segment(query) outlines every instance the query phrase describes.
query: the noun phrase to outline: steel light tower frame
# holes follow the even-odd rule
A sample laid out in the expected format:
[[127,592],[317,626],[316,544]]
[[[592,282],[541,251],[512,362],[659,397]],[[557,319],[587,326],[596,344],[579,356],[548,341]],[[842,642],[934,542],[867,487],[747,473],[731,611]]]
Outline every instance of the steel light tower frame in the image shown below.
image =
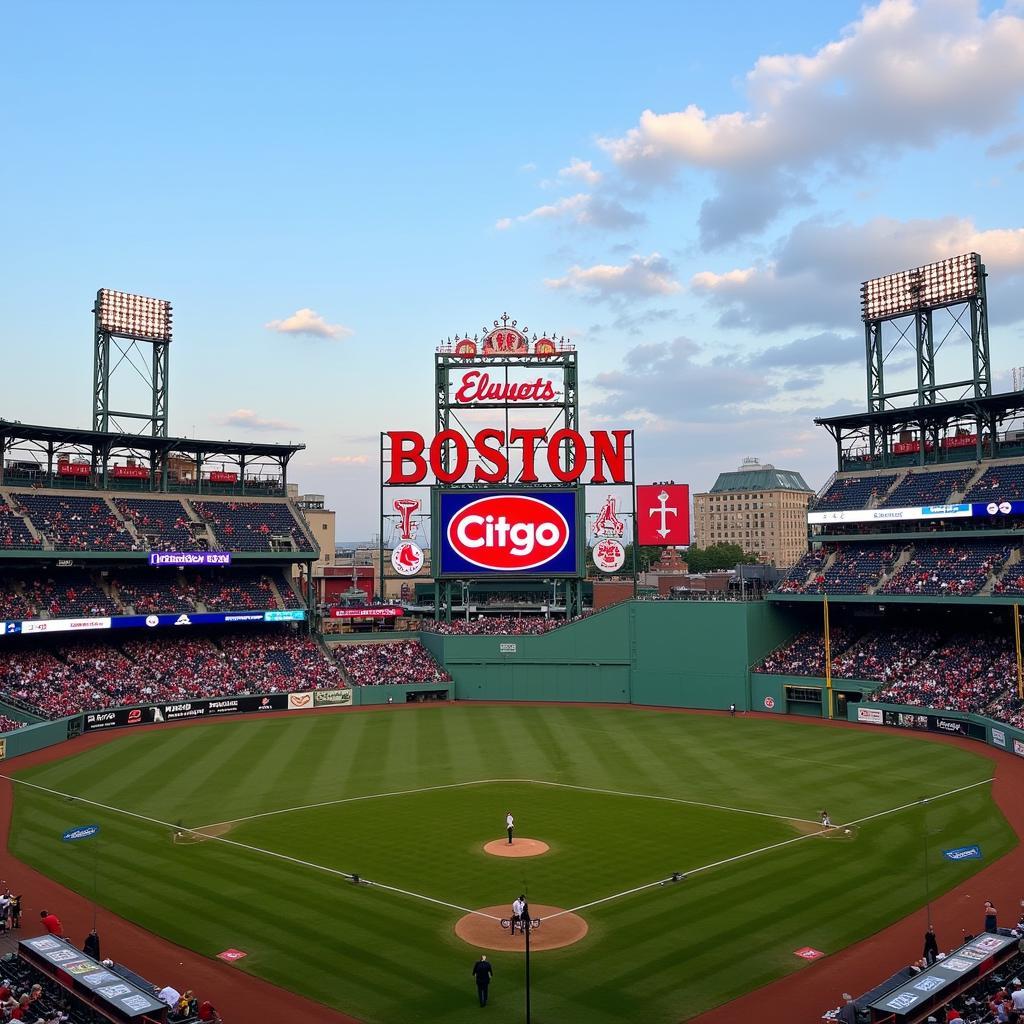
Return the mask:
[[[123,419],[141,421],[143,426],[137,433],[161,437],[168,437],[169,348],[172,336],[172,308],[169,301],[102,288],[98,291],[94,308],[93,430],[104,433],[121,430],[118,421]],[[132,368],[143,381],[152,396],[148,412],[111,409],[111,383],[114,375]],[[141,344],[151,345],[150,359],[146,360]],[[116,361],[112,362],[112,349]]]
[[[978,253],[969,253],[861,283],[862,319],[865,331],[868,413],[880,413],[909,404],[908,399],[919,409],[953,400],[986,398],[992,394],[985,268]],[[936,358],[944,343],[960,332],[967,335],[971,348],[972,376],[968,379],[941,382],[936,371]],[[887,391],[885,383],[885,363],[894,352],[909,345],[913,350],[916,367],[916,387]],[[868,438],[868,456],[881,459],[889,447],[889,438],[872,426]],[[951,319],[944,334],[936,341],[935,312],[945,309]],[[926,438],[922,423],[920,452],[922,465],[928,439],[937,446],[939,428],[932,426],[933,438]],[[982,424],[978,424],[979,445]]]

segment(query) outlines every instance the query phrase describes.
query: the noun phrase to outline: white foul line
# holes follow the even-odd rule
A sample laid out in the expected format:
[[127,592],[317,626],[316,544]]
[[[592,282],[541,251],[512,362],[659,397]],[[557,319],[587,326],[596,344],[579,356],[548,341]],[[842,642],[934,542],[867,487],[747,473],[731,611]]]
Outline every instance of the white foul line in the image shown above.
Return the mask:
[[[217,842],[319,871],[353,881],[353,874],[281,853],[218,836],[205,835],[187,827],[175,825],[158,819],[82,797],[69,794],[6,775],[0,774],[0,779],[41,791],[50,795],[59,796],[170,829],[176,832],[185,832],[196,836],[201,839]],[[452,909],[497,921],[502,919],[488,914],[383,883],[360,877],[360,881],[372,886]]]
[[612,790],[537,779],[479,779],[464,782],[423,787],[406,790],[354,796],[277,809],[200,826],[196,826],[196,830],[210,829],[225,825],[235,825],[266,817],[362,801],[456,789],[473,786],[521,784],[553,787],[603,795],[610,795],[666,802],[789,821],[797,821],[810,824],[817,821],[793,816],[676,797]]
[[[687,877],[766,852],[780,848],[811,838],[821,836],[822,832],[812,832],[749,851],[691,869],[680,872],[683,877]],[[856,825],[917,806],[924,802],[934,801],[966,791],[992,782],[994,778],[990,778],[939,794],[882,811],[835,826],[833,828],[844,828],[852,825]],[[543,920],[550,920],[569,913],[574,913],[657,886],[667,884],[671,879],[666,877],[613,895],[553,914]]]

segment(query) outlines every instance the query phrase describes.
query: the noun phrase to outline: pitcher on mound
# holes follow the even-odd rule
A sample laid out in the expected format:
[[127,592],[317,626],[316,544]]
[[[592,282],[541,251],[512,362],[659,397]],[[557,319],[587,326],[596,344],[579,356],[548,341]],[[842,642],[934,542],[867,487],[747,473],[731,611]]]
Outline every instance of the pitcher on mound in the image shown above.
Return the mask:
[[510,810],[506,816],[506,828],[508,839],[508,846],[513,844],[514,819]]

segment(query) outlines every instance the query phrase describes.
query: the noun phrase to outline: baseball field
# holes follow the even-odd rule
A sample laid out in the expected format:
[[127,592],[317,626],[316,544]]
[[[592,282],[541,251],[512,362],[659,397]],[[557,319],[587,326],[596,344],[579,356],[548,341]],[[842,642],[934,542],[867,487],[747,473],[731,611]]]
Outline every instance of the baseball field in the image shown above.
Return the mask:
[[[496,967],[487,1017],[501,1023],[523,1019],[523,956],[500,948],[507,938],[497,918],[472,912],[509,905],[521,891],[543,912],[537,939],[556,932],[572,911],[587,929],[579,941],[532,956],[535,1022],[677,1022],[806,965],[796,950],[833,953],[915,910],[937,896],[1010,849],[1017,840],[990,796],[991,762],[964,749],[914,741],[889,730],[831,730],[795,720],[695,715],[641,709],[458,705],[333,714],[299,713],[259,720],[132,732],[67,759],[18,773],[11,845],[13,854],[104,907],[203,955],[242,950],[237,967],[375,1024],[476,1021],[481,1013],[469,969],[481,951],[455,933],[458,922],[470,920]],[[516,817],[516,835],[548,844],[541,856],[506,858],[485,853],[484,844],[502,838],[507,810]],[[91,841],[61,842],[63,832],[86,823],[101,826]],[[951,861],[942,850],[980,845],[985,860]],[[837,827],[823,834],[818,819],[824,807]]]

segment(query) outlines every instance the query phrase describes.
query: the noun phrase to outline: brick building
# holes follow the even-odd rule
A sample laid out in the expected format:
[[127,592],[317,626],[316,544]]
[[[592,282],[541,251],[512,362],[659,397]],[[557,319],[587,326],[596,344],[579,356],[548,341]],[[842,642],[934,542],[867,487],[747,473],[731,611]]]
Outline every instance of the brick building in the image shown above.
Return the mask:
[[760,561],[782,568],[792,567],[807,550],[807,510],[813,493],[799,473],[760,463],[757,459],[746,458],[737,471],[721,473],[710,491],[694,495],[694,543],[702,548],[721,543],[737,544]]

